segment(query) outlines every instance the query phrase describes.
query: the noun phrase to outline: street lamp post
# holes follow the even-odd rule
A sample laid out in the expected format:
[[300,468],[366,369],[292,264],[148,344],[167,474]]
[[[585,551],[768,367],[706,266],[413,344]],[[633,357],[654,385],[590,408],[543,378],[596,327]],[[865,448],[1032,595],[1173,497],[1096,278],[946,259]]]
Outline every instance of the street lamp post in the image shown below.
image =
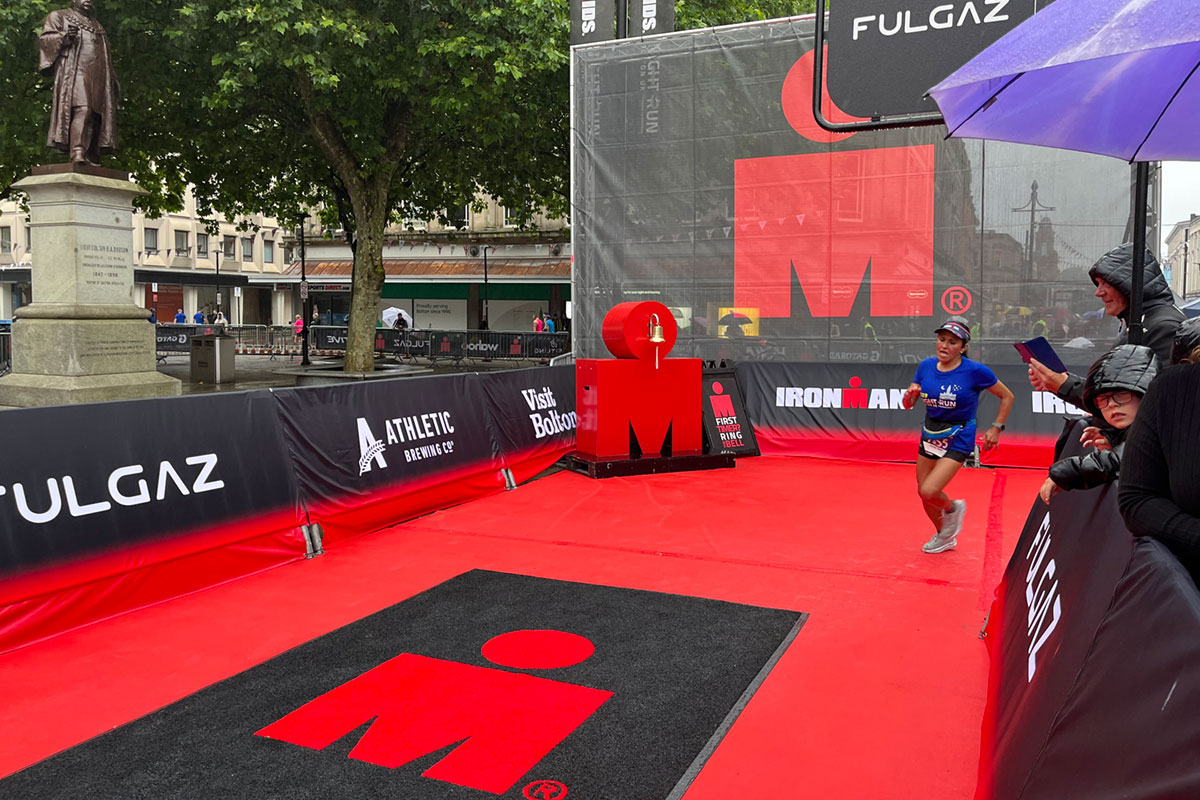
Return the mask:
[[301,274],[301,284],[302,318],[303,322],[302,331],[302,353],[301,366],[310,366],[310,332],[311,322],[310,299],[306,277],[306,260],[305,215],[300,215],[299,220],[299,235]]
[[215,276],[216,284],[216,308],[214,316],[214,323],[221,310],[221,299],[220,266],[220,261],[222,253],[221,246],[215,250],[216,268],[216,272]]

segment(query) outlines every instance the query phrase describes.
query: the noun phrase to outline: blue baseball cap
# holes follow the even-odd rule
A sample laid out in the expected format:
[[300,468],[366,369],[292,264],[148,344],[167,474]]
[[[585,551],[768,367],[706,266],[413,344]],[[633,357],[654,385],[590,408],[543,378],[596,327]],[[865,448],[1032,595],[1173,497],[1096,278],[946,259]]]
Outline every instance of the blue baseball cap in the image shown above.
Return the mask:
[[942,325],[935,329],[935,333],[944,331],[950,333],[960,339],[965,343],[969,342],[971,338],[970,332],[965,322],[952,319],[945,321]]

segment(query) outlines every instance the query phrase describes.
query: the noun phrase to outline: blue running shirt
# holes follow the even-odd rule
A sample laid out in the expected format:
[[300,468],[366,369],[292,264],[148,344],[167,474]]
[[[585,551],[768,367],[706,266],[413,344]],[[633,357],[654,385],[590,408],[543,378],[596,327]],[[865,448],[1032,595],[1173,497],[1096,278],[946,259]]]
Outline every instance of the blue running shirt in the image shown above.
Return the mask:
[[997,379],[991,369],[981,363],[964,358],[958,367],[948,372],[939,372],[937,357],[930,357],[920,362],[912,380],[921,386],[920,398],[926,405],[927,419],[950,422],[967,422],[975,419],[979,393],[997,383]]

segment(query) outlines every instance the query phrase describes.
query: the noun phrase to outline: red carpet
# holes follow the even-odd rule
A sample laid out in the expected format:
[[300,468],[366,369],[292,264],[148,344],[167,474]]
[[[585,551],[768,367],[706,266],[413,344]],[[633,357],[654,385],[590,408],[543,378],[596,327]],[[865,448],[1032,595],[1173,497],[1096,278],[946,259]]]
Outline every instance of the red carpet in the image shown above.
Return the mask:
[[969,503],[965,529],[957,550],[938,556],[923,555],[919,545],[932,533],[915,496],[913,466],[778,458],[746,459],[734,470],[595,481],[566,473],[346,543],[313,561],[291,564],[84,628],[0,657],[0,775],[7,774],[474,567],[801,610],[812,616],[685,796],[689,800],[750,796],[848,798],[970,797],[973,791],[987,664],[978,634],[984,608],[1043,474],[1036,471],[963,470],[950,488]]

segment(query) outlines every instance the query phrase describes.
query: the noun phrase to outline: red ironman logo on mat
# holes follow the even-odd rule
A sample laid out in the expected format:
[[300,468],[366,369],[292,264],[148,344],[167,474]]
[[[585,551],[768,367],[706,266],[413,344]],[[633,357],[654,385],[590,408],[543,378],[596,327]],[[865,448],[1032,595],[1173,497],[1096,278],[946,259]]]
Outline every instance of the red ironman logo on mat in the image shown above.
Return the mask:
[[[404,653],[325,693],[256,733],[261,736],[320,751],[370,721],[371,725],[349,753],[351,758],[394,769],[457,743],[459,745],[423,773],[425,777],[496,794],[505,793],[614,694],[608,691],[528,675]],[[523,630],[497,635],[483,646],[480,653],[491,662],[518,669],[552,669],[576,665],[594,654],[594,645],[582,636],[557,630]],[[566,787],[554,788],[555,781],[538,781],[525,788],[526,797],[558,799],[566,797]]]

